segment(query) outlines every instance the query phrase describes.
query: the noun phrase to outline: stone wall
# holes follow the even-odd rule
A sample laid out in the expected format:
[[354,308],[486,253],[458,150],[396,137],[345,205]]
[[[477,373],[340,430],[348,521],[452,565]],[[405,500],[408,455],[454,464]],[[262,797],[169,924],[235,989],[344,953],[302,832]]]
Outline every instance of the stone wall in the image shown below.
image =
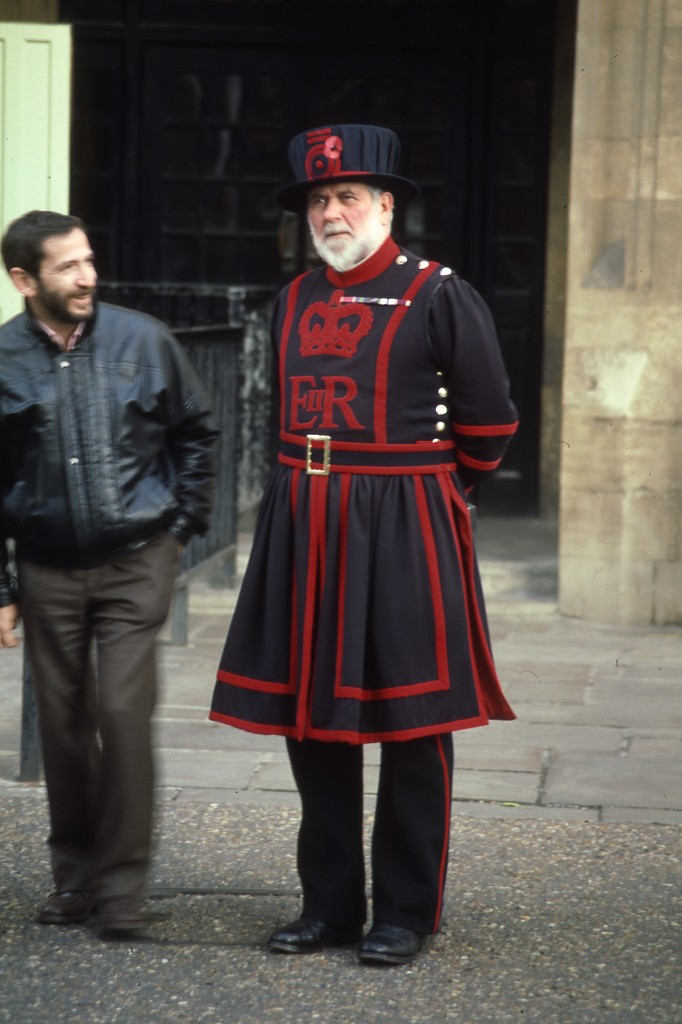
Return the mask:
[[581,0],[578,11],[570,196],[566,345],[564,362],[560,520],[560,611],[602,622],[628,625],[682,623],[682,176],[682,0]]

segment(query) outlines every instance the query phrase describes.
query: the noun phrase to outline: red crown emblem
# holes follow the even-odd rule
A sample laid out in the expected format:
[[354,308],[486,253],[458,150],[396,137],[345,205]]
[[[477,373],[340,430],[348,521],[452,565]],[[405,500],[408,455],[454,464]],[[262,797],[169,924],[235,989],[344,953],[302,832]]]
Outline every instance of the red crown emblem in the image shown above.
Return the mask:
[[334,355],[351,358],[355,355],[359,341],[367,335],[371,329],[374,319],[372,311],[365,305],[357,305],[350,309],[340,304],[341,291],[334,291],[329,303],[318,301],[309,306],[301,316],[298,326],[300,341],[299,351],[301,356]]

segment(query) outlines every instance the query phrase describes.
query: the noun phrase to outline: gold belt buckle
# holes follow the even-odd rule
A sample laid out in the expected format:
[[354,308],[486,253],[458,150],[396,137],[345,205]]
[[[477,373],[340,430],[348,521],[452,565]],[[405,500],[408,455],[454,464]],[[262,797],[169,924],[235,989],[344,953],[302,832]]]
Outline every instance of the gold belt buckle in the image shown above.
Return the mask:
[[[306,473],[309,475],[315,475],[328,476],[330,472],[331,444],[331,436],[327,435],[313,434],[307,435],[306,456]],[[313,468],[313,442],[320,442],[323,444],[322,455],[322,468]]]

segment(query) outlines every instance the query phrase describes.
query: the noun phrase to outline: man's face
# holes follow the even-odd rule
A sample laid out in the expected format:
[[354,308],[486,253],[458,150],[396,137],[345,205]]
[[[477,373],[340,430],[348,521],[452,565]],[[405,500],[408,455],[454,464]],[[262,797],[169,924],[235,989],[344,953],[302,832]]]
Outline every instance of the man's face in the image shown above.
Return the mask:
[[377,197],[364,183],[352,181],[314,187],[308,195],[307,214],[313,243],[318,255],[338,272],[344,272],[359,264],[378,249],[389,234],[393,199],[391,193],[383,192]]
[[94,314],[94,298],[97,276],[94,266],[94,257],[87,237],[81,229],[77,228],[68,234],[49,237],[43,244],[43,257],[37,277],[32,278],[32,291],[27,293],[33,313],[37,318],[54,327],[76,324],[81,321],[91,319]]

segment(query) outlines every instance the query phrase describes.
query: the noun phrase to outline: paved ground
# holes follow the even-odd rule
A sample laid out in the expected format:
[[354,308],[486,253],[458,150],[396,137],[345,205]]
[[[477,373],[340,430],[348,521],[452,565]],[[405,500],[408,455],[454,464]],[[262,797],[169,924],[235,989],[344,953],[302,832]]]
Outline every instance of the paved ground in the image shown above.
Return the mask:
[[[298,893],[294,861],[297,802],[281,741],[244,734],[206,721],[213,676],[235,594],[198,582],[192,586],[189,643],[184,647],[161,644],[164,686],[157,717],[159,788],[158,844],[151,882],[152,921],[146,934],[135,942],[105,943],[89,928],[53,929],[33,924],[34,913],[49,886],[44,840],[47,827],[43,786],[18,783],[21,653],[12,651],[0,657],[0,815],[3,839],[0,855],[0,1020],[15,1024],[207,1021],[211,1024],[293,1021],[405,1024],[505,1024],[509,1021],[568,1024],[681,1024],[680,872],[682,807],[682,629],[608,629],[560,617],[556,610],[556,539],[551,525],[525,520],[481,520],[478,541],[498,668],[518,719],[456,736],[455,815],[444,926],[428,954],[412,967],[386,970],[360,967],[347,949],[304,958],[274,957],[261,946],[272,927],[297,913]],[[376,748],[368,748],[368,811],[375,777]]]

